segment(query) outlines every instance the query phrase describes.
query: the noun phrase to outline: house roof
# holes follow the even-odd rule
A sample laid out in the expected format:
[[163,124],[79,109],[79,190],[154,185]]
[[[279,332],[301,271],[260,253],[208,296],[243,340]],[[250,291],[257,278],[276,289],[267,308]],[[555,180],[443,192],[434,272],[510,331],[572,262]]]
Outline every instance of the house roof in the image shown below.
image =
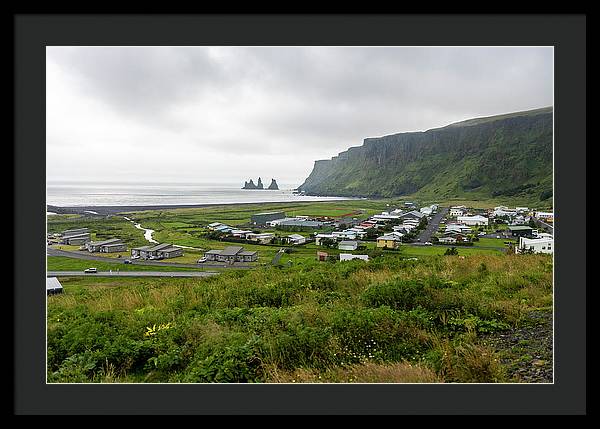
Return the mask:
[[234,256],[243,251],[243,247],[239,246],[228,246],[221,251],[221,256]]
[[216,254],[221,254],[222,250],[218,249],[212,249],[214,250],[210,250],[203,253],[208,254],[213,254],[218,255]]
[[305,238],[305,237],[299,234],[292,234],[288,236],[289,238],[296,239],[301,239]]
[[387,234],[389,235],[384,235],[377,238],[377,240],[396,241],[400,241],[401,239],[401,238],[395,235]]
[[122,240],[118,238],[114,238],[106,240],[94,242],[90,242],[91,245],[97,246],[101,246],[108,245],[112,243],[114,243],[121,242]]
[[246,256],[251,256],[258,253],[257,251],[247,251],[247,250],[239,253],[239,255]]
[[48,277],[46,280],[46,289],[47,291],[54,290],[58,290],[58,289],[62,290],[63,288],[61,284],[57,278],[55,277]]
[[173,252],[179,250],[181,250],[181,248],[172,246],[172,247],[165,248],[160,250],[162,252]]
[[110,247],[121,246],[125,245],[125,243],[119,242],[117,243],[113,243],[102,245],[105,247]]
[[284,214],[284,212],[280,211],[275,211],[271,212],[266,212],[256,213],[251,216],[254,216],[265,215],[280,214]]
[[339,243],[340,247],[342,245],[348,245],[352,246],[356,245],[357,247],[358,243],[357,241],[344,240]]
[[172,246],[170,243],[162,243],[164,244],[159,244],[147,250],[151,251],[157,251],[165,249]]
[[421,218],[425,216],[427,216],[419,211],[414,210],[406,213],[401,214],[400,217],[405,217],[411,215],[415,216],[419,218]]
[[144,246],[138,247],[131,249],[134,250],[147,250],[151,248],[152,247],[154,246],[146,245]]
[[519,231],[532,230],[532,228],[528,226],[508,226],[508,229],[512,231]]

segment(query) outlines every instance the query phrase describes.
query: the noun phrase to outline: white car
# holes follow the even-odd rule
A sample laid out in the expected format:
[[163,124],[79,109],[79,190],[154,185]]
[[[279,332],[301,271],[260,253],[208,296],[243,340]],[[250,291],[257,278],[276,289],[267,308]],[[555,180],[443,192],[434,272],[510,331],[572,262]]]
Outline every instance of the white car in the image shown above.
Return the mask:
[[207,261],[207,258],[205,257],[200,258],[197,262],[198,263],[203,263]]
[[432,243],[428,241],[428,242],[423,243],[428,246],[431,246],[432,244]]
[[97,268],[92,268],[94,267],[86,269],[85,268],[84,273],[97,273]]

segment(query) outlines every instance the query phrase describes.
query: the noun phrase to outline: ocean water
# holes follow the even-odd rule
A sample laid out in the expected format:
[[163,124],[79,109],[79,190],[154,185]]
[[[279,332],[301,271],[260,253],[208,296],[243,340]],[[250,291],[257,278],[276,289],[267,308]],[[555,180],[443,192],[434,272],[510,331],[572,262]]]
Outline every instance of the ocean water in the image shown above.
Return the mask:
[[279,184],[280,190],[244,190],[239,188],[244,185],[211,183],[195,184],[169,183],[154,184],[140,183],[47,182],[46,204],[62,207],[77,206],[131,206],[211,204],[310,201],[346,200],[350,198],[307,196],[294,194],[293,190],[299,185],[289,184]]

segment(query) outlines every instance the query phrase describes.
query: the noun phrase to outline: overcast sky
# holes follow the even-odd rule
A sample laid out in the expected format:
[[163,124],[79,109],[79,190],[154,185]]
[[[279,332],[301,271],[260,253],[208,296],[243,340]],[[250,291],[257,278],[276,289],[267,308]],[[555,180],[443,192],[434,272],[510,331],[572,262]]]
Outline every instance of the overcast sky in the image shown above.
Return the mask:
[[466,119],[553,105],[553,50],[549,47],[516,48],[338,47],[47,47],[47,180],[98,180],[166,182],[239,182],[260,176],[268,184],[273,177],[280,183],[299,185],[308,176],[316,159],[327,159],[352,146],[360,146],[365,138],[410,131],[423,131]]

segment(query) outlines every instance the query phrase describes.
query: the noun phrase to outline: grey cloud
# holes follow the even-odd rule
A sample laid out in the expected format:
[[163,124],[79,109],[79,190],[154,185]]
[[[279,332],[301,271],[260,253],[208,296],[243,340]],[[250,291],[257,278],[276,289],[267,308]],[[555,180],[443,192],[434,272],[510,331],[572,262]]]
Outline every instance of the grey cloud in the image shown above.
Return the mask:
[[[207,174],[226,174],[222,170],[211,173],[210,157],[263,153],[266,157],[302,151],[316,154],[315,158],[327,158],[348,147],[360,145],[364,138],[406,131],[421,131],[477,116],[484,116],[551,105],[553,101],[553,52],[551,48],[446,47],[442,48],[374,47],[138,47],[48,47],[47,60],[60,66],[61,71],[76,86],[73,90],[83,103],[87,97],[99,100],[106,109],[121,119],[121,126],[132,120],[138,126],[169,137],[169,142],[147,140],[143,146],[160,147],[167,143],[171,151],[184,151],[189,158],[194,147],[201,153]],[[57,143],[62,136],[49,135],[48,150],[64,151]],[[295,165],[297,176],[306,176],[310,171],[311,164],[306,172]],[[140,138],[131,138],[131,146],[140,145]],[[65,131],[78,125],[65,121]],[[60,133],[60,126],[52,125],[52,133]],[[291,172],[288,165],[281,172]]]

